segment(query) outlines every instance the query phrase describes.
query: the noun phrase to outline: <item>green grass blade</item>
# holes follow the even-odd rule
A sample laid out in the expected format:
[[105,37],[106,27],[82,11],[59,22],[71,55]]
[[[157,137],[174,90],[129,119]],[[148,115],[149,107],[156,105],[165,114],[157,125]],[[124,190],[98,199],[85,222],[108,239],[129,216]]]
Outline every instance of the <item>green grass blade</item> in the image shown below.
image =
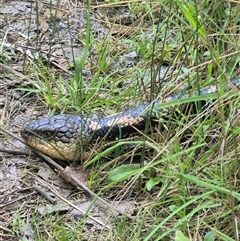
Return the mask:
[[232,191],[228,189],[221,187],[215,185],[208,182],[204,181],[200,179],[196,176],[185,174],[180,173],[176,175],[181,179],[189,182],[194,183],[200,186],[211,189],[214,191],[216,191],[225,194],[230,195],[240,200],[240,194],[234,191]]

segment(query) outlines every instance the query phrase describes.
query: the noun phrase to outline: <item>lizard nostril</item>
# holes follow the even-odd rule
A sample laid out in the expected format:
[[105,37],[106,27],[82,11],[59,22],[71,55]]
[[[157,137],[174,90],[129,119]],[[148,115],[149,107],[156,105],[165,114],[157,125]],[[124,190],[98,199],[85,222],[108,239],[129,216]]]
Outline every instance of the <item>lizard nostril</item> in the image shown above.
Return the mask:
[[20,132],[23,139],[27,139],[29,135],[29,133],[27,129],[22,129],[21,132]]

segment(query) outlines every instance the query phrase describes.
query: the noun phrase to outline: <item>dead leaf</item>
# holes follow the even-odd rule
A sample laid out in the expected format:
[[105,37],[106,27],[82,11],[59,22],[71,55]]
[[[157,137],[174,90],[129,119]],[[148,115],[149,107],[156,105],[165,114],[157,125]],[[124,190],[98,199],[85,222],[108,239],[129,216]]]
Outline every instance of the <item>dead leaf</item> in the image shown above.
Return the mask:
[[73,186],[78,187],[79,187],[79,185],[75,180],[79,181],[80,182],[84,185],[86,186],[87,185],[85,171],[84,173],[84,168],[81,166],[67,166],[64,170],[60,172],[60,176],[64,178],[67,182],[71,183]]
[[62,19],[64,15],[66,15],[64,12],[59,9],[57,11],[55,10],[50,11],[50,9],[46,9],[44,13],[44,16],[48,18],[49,19],[57,19],[61,20]]
[[39,24],[43,32],[46,32],[48,30],[49,26],[45,19],[46,18],[44,18],[40,16],[39,17]]

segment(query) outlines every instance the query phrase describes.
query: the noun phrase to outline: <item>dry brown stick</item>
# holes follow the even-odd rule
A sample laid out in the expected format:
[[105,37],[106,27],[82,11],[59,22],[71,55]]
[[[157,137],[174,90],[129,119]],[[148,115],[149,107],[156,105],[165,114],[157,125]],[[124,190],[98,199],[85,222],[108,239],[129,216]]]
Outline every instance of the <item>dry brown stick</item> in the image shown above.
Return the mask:
[[[32,84],[34,85],[34,81],[33,81],[29,78],[28,78],[22,74],[17,71],[16,71],[10,67],[5,65],[1,63],[0,62],[0,66],[3,70],[4,69],[9,72],[17,76],[22,79],[24,79],[28,81]],[[19,80],[16,80],[16,82],[19,82]]]
[[2,195],[0,195],[0,199],[4,199],[3,198],[16,192],[23,192],[31,189],[28,187],[27,188],[19,189],[18,188],[10,191],[11,192],[8,192]]
[[[63,197],[53,190],[51,190],[52,192],[62,200],[71,206],[79,211],[85,215],[87,213],[81,209],[74,204],[72,203],[68,200]],[[87,214],[88,217],[96,222],[101,225],[107,228],[108,230],[109,228],[109,226],[108,226],[102,222],[98,220],[91,216],[92,215]]]
[[5,92],[6,97],[5,95],[5,101],[4,106],[2,110],[2,114],[0,120],[0,126],[2,124],[4,119],[5,119],[6,112],[8,105],[8,92],[6,88],[4,89],[6,89]]
[[[101,202],[109,208],[113,210],[118,212],[120,214],[124,215],[130,219],[131,220],[135,219],[135,217],[133,217],[130,215],[125,213],[120,210],[119,210],[109,203],[103,199],[98,195],[93,192],[80,181],[76,178],[73,176],[71,176],[71,180],[66,180],[69,182],[73,184],[76,188],[80,190],[82,189],[91,195],[92,197]],[[64,174],[61,174],[67,169],[63,169],[65,170],[59,174],[66,179]],[[69,178],[69,175],[65,175],[68,176]]]
[[53,198],[39,186],[37,185],[35,185],[32,187],[46,199],[51,203],[54,204],[56,203],[56,200]]
[[[42,51],[40,48],[37,52],[42,54],[42,58],[46,61],[49,61],[51,64],[67,73],[69,73],[69,71],[61,66],[56,62],[54,61],[56,60],[51,60],[51,57],[56,58],[58,58],[52,54],[51,55],[49,58],[48,55],[50,54],[45,51]],[[35,58],[32,53],[31,55],[30,52],[26,51],[24,51],[24,49],[31,50],[29,51],[34,51],[34,49],[30,47],[27,46],[15,45],[13,46],[11,46],[23,54],[26,54],[31,60]],[[37,59],[39,59],[38,57]]]
[[29,193],[29,194],[22,196],[14,200],[10,201],[9,202],[4,204],[0,204],[0,207],[1,209],[9,205],[14,203],[18,203],[20,200],[25,199],[26,199],[34,193]]
[[[46,188],[47,188],[54,194],[59,198],[66,203],[65,206],[61,204],[57,206],[59,206],[61,208],[66,206],[66,204],[69,205],[74,208],[81,212],[83,215],[87,215],[88,217],[89,218],[108,229],[110,228],[104,223],[96,219],[90,215],[88,214],[80,208],[73,203],[63,197],[53,189],[51,187],[47,186],[46,185],[46,184],[41,181],[43,180],[37,180]],[[32,187],[42,195],[43,195],[43,197],[50,201],[52,203],[57,203],[57,201],[49,196],[40,186],[36,185]],[[32,173],[31,175],[33,176]]]
[[0,152],[9,153],[7,154],[22,155],[27,155],[30,153],[27,151],[23,151],[10,149],[2,148],[0,146]]

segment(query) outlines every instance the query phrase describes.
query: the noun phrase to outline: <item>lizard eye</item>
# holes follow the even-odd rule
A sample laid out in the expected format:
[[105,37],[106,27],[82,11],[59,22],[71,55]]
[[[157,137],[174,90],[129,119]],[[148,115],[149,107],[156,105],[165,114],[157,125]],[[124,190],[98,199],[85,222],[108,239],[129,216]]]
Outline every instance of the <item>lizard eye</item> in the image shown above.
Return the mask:
[[27,139],[29,136],[29,131],[26,129],[22,129],[21,132],[22,137],[25,139]]
[[53,133],[49,131],[45,131],[47,132],[44,132],[44,136],[43,137],[47,139],[51,137],[53,137]]

